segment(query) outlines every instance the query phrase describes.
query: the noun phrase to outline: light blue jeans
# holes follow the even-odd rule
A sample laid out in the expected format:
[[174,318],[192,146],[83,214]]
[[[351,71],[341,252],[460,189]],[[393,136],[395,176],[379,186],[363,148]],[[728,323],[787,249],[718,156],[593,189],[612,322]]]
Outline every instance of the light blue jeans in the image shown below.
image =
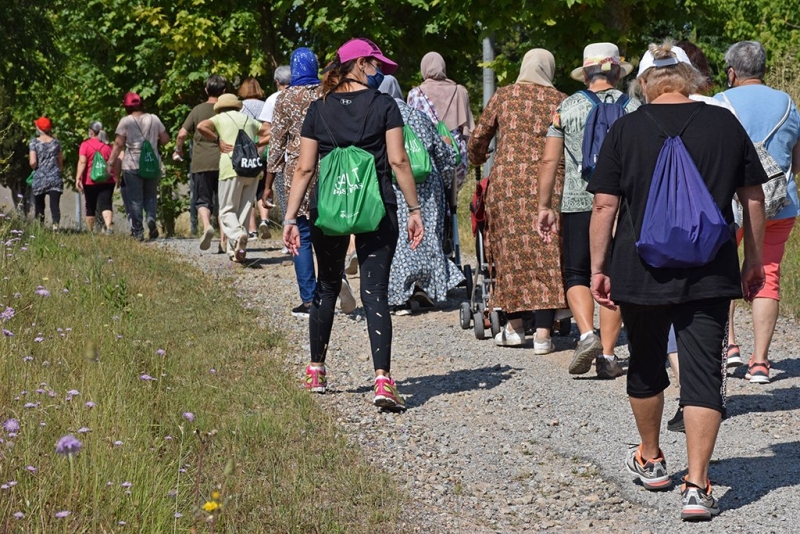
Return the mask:
[[127,191],[127,206],[132,235],[140,237],[143,233],[143,213],[146,213],[146,220],[156,222],[157,199],[159,180],[149,179],[142,179],[136,171],[123,171],[123,177]]

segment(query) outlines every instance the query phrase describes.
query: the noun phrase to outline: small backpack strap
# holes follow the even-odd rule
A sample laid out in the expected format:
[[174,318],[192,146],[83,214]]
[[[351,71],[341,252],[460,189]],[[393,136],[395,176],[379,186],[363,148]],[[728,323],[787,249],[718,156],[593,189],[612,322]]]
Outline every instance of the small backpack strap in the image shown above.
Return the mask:
[[623,93],[616,101],[615,103],[620,105],[623,109],[626,107],[630,100],[629,96]]
[[767,135],[763,140],[762,144],[766,145],[767,142],[777,131],[785,122],[787,120],[791,110],[792,101],[791,96],[788,100],[787,108],[782,118],[779,122]]
[[593,107],[598,105],[602,103],[598,96],[597,96],[595,92],[585,89],[580,91],[580,93],[592,103]]

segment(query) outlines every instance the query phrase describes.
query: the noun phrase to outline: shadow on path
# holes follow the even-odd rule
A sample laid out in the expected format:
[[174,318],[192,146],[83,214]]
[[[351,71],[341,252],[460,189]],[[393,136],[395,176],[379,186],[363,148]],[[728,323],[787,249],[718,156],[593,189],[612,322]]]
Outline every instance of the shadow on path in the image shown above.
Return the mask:
[[[777,389],[772,389],[756,394],[745,394],[729,396],[727,406],[729,418],[738,416],[754,412],[766,413],[796,410],[800,409],[800,388],[794,386],[790,387]],[[755,384],[752,385],[748,384],[752,387],[762,387]],[[796,452],[800,455],[800,449]]]

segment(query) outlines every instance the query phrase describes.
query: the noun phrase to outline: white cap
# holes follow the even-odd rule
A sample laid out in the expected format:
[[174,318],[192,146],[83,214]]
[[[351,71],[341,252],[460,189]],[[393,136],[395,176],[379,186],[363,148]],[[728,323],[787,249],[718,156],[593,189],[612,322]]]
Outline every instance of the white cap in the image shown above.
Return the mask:
[[673,53],[673,57],[671,57],[655,60],[650,50],[646,51],[639,64],[637,77],[640,77],[648,69],[652,67],[658,68],[684,63],[691,65],[691,62],[684,50],[674,44],[671,48],[671,52]]

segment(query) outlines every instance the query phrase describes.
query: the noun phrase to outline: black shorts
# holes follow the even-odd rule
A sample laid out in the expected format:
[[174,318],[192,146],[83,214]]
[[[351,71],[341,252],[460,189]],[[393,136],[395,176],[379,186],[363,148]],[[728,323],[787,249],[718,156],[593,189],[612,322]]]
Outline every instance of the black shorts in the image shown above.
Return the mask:
[[84,185],[85,205],[86,217],[95,217],[97,212],[113,211],[113,204],[112,200],[115,187],[115,183],[102,183],[104,184]]
[[724,413],[722,365],[730,298],[694,301],[681,304],[658,306],[646,306],[624,303],[619,303],[629,342],[630,362],[627,375],[627,394],[634,398],[648,398],[659,394],[667,388],[669,381],[665,365],[670,324],[675,328],[680,374],[680,405],[710,408]]
[[573,213],[565,213],[561,215],[562,237],[562,267],[565,283],[565,290],[578,286],[590,287],[591,277],[589,230],[592,211]]
[[217,195],[219,178],[219,171],[207,171],[192,174],[193,182],[193,192],[195,199],[196,208],[204,207],[214,212],[214,199]]
[[257,188],[256,197],[256,202],[262,198],[265,188],[265,178],[264,174],[262,174],[260,179],[259,179]]

